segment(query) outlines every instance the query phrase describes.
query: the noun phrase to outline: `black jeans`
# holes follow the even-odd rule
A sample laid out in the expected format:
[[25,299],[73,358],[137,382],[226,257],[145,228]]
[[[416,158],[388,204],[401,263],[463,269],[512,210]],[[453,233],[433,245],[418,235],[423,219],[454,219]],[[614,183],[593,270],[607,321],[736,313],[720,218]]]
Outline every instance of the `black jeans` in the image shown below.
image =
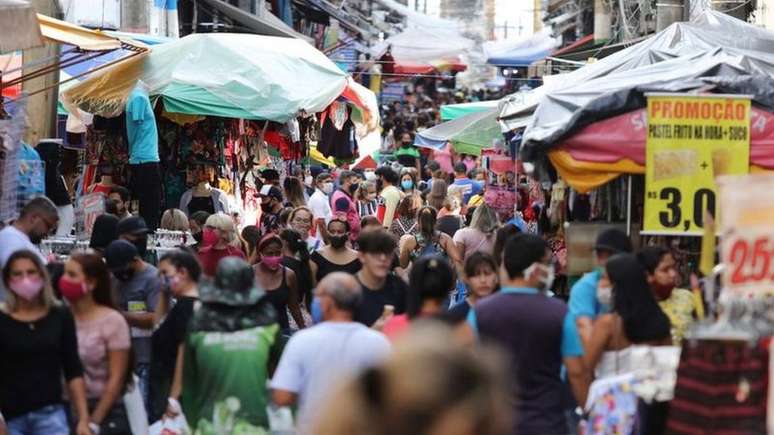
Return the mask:
[[130,164],[130,186],[132,198],[139,200],[139,214],[145,221],[150,231],[155,231],[159,224],[161,212],[162,186],[162,181],[160,169],[160,165],[157,161],[152,163]]

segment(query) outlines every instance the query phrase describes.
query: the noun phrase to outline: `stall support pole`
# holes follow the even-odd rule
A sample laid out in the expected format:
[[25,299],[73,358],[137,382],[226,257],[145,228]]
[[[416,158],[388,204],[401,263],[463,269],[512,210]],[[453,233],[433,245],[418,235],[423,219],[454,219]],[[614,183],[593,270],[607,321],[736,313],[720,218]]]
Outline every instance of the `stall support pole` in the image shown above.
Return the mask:
[[627,186],[627,209],[626,222],[627,228],[626,230],[627,236],[631,237],[632,221],[632,175],[628,175]]

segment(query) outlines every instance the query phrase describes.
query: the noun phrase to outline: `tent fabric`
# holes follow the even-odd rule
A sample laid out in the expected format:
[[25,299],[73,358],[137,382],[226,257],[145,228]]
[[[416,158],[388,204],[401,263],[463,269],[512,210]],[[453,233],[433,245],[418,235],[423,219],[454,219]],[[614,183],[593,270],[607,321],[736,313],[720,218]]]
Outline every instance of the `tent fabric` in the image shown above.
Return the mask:
[[21,0],[0,0],[0,53],[6,53],[40,46],[44,43],[35,10],[29,2]]
[[54,42],[67,44],[75,46],[85,51],[100,51],[113,50],[121,48],[121,41],[117,38],[111,36],[101,31],[95,31],[46,16],[41,14],[37,14],[39,24],[42,35],[47,39]]
[[460,57],[473,48],[475,42],[457,33],[445,30],[433,30],[426,28],[410,28],[398,34],[390,37],[384,41],[372,47],[371,51],[372,57],[379,58],[389,48],[396,65],[396,73],[426,73],[435,70],[451,69],[456,71],[464,70],[464,64]]
[[415,138],[415,146],[440,150],[447,142],[451,142],[452,146],[456,152],[474,155],[480,155],[482,149],[492,148],[494,140],[502,139],[502,134],[496,119],[497,113],[497,108],[474,113],[437,125],[429,129],[418,132]]
[[522,160],[534,161],[551,149],[567,135],[586,125],[646,106],[645,92],[684,92],[712,88],[718,92],[737,94],[743,92],[752,94],[756,104],[774,108],[774,55],[770,52],[774,44],[774,32],[767,31],[718,12],[706,11],[692,23],[676,23],[649,39],[571,73],[561,83],[535,93],[538,104],[525,132],[521,153]]
[[284,122],[301,112],[315,113],[323,110],[344,91],[347,84],[346,74],[314,47],[297,39],[245,34],[212,33],[208,34],[195,34],[155,47],[139,68],[129,71],[127,66],[119,64],[124,69],[111,68],[86,80],[65,92],[64,97],[85,111],[106,116],[116,116],[122,112],[128,94],[139,78],[150,87],[150,96],[160,96],[166,111],[187,114],[244,118]]
[[529,66],[534,62],[544,58],[549,55],[554,48],[558,45],[558,40],[552,37],[550,29],[546,28],[536,33],[529,37],[515,41],[506,41],[488,42],[483,45],[484,52],[487,58],[487,63],[498,66]]
[[440,109],[441,120],[446,121],[455,119],[469,114],[497,108],[500,101],[494,100],[492,101],[484,101],[458,104],[442,105]]

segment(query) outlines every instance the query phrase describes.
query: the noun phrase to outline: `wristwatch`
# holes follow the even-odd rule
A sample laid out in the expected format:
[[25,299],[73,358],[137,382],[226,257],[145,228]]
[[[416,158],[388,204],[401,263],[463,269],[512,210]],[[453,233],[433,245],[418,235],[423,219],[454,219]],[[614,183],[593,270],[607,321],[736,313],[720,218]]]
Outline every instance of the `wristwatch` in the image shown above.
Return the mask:
[[89,427],[93,435],[99,435],[100,431],[100,426],[97,424],[93,422],[89,422]]

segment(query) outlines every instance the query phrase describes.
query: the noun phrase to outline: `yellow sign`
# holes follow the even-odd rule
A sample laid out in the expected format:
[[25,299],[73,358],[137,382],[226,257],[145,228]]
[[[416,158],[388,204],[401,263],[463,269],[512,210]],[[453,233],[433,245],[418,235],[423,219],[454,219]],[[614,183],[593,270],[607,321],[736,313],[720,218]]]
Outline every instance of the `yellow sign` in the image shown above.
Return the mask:
[[680,94],[649,94],[647,104],[648,133],[646,147],[646,174],[644,234],[701,235],[705,211],[709,210],[716,217],[716,190],[715,177],[723,175],[736,175],[749,173],[750,129],[750,98],[743,96],[724,96],[714,95],[700,96]]

